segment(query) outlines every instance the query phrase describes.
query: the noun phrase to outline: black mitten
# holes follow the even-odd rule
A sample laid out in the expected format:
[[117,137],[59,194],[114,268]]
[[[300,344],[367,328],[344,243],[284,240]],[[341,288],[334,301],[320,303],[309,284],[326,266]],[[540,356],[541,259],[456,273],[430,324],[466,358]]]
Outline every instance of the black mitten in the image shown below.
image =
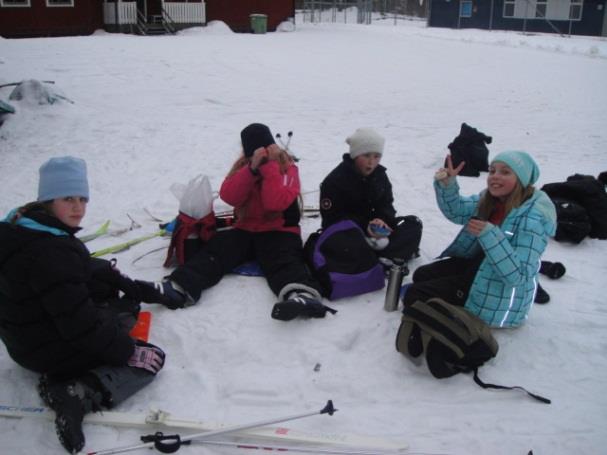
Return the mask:
[[327,312],[334,314],[338,311],[323,304],[314,298],[302,297],[298,296],[275,304],[272,310],[271,317],[278,320],[288,321],[297,318],[295,317],[314,318],[324,318]]

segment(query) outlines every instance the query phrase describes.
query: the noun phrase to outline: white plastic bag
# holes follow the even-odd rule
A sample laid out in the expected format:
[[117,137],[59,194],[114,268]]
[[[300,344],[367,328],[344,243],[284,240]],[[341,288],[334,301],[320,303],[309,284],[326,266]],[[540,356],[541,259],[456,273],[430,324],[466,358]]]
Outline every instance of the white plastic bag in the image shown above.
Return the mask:
[[178,183],[174,183],[170,188],[171,191],[179,201],[179,211],[195,219],[199,219],[209,214],[212,210],[214,197],[208,177],[200,174],[191,180],[185,185]]

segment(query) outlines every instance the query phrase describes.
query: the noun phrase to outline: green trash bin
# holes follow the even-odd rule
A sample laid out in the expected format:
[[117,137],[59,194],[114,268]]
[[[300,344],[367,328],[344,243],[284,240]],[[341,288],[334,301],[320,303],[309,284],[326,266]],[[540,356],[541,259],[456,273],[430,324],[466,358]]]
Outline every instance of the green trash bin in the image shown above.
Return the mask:
[[267,30],[267,15],[263,14],[250,14],[250,22],[252,33],[257,34],[265,34]]

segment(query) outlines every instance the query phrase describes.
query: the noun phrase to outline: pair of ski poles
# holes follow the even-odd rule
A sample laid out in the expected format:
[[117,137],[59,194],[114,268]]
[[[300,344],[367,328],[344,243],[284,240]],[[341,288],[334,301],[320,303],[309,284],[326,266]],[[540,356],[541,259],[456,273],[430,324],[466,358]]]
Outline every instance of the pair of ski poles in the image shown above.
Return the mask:
[[86,455],[109,455],[128,452],[146,448],[154,448],[163,453],[171,453],[175,452],[183,445],[189,445],[191,441],[199,441],[203,442],[212,437],[221,435],[225,435],[245,430],[268,425],[285,422],[315,415],[324,414],[332,415],[338,410],[333,407],[333,403],[330,399],[325,406],[320,411],[316,411],[290,416],[247,424],[233,426],[217,430],[198,433],[182,437],[178,435],[165,435],[161,432],[142,437],[142,444],[91,452]]

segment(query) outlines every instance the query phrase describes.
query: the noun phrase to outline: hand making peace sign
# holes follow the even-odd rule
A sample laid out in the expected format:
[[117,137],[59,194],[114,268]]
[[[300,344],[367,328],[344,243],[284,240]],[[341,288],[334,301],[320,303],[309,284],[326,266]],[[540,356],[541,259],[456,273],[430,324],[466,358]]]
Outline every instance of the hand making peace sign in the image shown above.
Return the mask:
[[462,161],[458,166],[454,168],[450,154],[448,154],[446,158],[447,168],[441,167],[435,174],[435,179],[442,183],[446,185],[447,181],[450,177],[454,177],[458,175],[461,171],[465,165],[465,161]]

